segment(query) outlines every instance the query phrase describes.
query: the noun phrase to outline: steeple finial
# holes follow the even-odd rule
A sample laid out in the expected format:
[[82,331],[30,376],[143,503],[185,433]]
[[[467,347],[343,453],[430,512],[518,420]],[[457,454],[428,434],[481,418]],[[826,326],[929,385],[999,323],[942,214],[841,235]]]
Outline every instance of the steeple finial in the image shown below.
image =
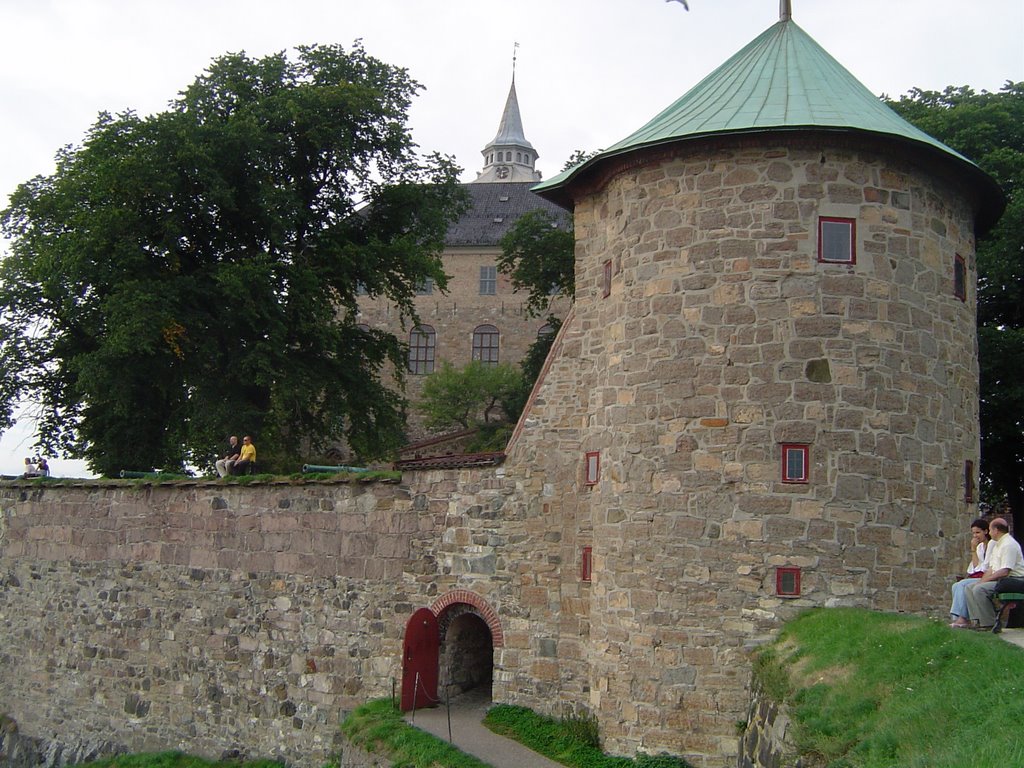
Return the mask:
[[512,63],[512,83],[514,84],[515,79],[515,75],[517,54],[517,50],[519,47],[519,42],[514,42],[513,56]]
[[780,0],[780,21],[790,21],[792,16],[791,0]]

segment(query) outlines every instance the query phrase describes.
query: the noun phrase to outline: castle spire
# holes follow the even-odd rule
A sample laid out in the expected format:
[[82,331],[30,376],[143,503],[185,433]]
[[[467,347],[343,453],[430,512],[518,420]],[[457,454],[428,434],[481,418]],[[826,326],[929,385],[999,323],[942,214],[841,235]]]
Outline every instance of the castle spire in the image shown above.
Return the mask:
[[515,72],[518,43],[514,43],[512,80],[496,136],[483,148],[484,168],[473,182],[535,182],[541,179],[540,173],[535,170],[535,165],[538,155],[530,142],[526,139],[522,123],[515,84]]

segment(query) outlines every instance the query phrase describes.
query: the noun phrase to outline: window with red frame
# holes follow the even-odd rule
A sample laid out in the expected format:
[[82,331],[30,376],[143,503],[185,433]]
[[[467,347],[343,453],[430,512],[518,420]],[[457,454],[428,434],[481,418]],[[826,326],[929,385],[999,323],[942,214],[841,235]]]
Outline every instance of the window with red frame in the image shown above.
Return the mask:
[[841,264],[856,264],[856,259],[855,241],[856,237],[856,224],[854,219],[821,216],[818,222],[818,261],[822,263]]
[[583,546],[581,554],[581,580],[589,583],[592,579],[592,546]]
[[603,297],[609,297],[611,292],[612,268],[612,262],[609,260],[604,262],[603,269]]
[[803,444],[783,444],[782,449],[782,483],[809,483],[809,445]]
[[792,597],[801,595],[801,571],[799,567],[779,567],[776,571],[776,594],[779,596],[787,596]]
[[962,301],[966,301],[966,263],[962,255],[956,254],[954,264],[954,284],[953,289],[954,295]]
[[585,459],[585,485],[592,486],[598,483],[600,475],[600,454],[598,451],[586,452]]

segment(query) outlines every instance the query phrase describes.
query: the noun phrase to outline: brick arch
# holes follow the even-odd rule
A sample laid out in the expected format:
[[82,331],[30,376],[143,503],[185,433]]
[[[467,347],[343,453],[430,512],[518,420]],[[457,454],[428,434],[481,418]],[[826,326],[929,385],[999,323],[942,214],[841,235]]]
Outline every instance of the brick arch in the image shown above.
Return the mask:
[[499,648],[504,646],[503,631],[497,613],[482,597],[468,590],[452,590],[439,597],[429,608],[439,618],[443,612],[450,607],[457,604],[465,604],[471,606],[486,623],[491,633],[493,648]]

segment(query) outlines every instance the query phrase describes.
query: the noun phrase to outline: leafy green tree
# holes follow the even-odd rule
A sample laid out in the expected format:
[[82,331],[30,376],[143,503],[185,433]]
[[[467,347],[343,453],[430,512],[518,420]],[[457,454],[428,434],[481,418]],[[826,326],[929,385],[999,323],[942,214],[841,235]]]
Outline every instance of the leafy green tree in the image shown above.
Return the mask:
[[260,448],[260,461],[345,439],[365,459],[385,454],[402,439],[405,402],[387,380],[405,371],[404,345],[391,334],[360,329],[354,321],[359,291],[389,299],[404,319],[413,319],[415,286],[428,277],[445,287],[440,255],[448,223],[463,209],[456,168],[448,157],[417,155],[407,127],[407,109],[420,87],[406,72],[367,55],[358,42],[348,52],[339,46],[301,46],[291,60],[283,53],[256,59],[233,53],[217,59],[164,111],[149,117],[101,114],[80,145],[60,150],[55,173],[19,185],[0,221],[13,246],[0,268],[0,428],[10,427],[17,402],[32,401],[40,411],[40,449],[86,459],[96,472],[180,466],[187,461],[207,466],[227,433],[251,433]]
[[421,402],[416,405],[425,415],[425,426],[429,429],[445,429],[457,426],[466,429],[486,424],[511,420],[519,415],[506,410],[509,398],[520,386],[521,375],[515,367],[507,364],[489,365],[474,360],[461,369],[456,368],[447,362],[442,362],[440,369],[429,375],[424,382]]
[[969,87],[948,87],[942,92],[915,89],[890,105],[911,122],[970,159],[995,178],[1007,196],[1007,209],[994,228],[980,237],[977,244],[979,350],[981,371],[982,499],[997,504],[1005,499],[1015,514],[1017,526],[1024,526],[1024,82],[1008,83],[997,93],[975,92]]
[[500,240],[501,253],[497,265],[499,270],[510,277],[514,291],[528,291],[526,310],[532,316],[540,316],[550,308],[552,296],[559,295],[572,298],[574,294],[574,235],[573,230],[560,228],[558,219],[547,210],[538,209],[524,213]]

